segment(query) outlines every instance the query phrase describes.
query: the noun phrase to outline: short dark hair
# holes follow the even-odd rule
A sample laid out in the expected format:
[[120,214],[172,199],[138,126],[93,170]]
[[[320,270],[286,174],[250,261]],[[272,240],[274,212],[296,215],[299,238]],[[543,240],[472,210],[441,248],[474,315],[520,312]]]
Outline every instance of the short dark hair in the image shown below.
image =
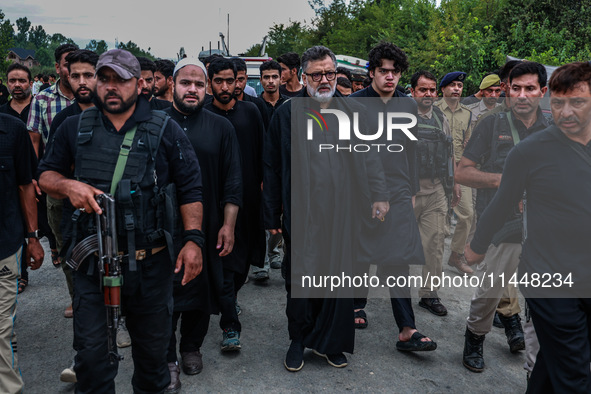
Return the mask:
[[32,76],[31,72],[29,68],[19,63],[13,63],[8,66],[8,67],[6,71],[6,75],[8,80],[8,75],[11,71],[15,70],[19,70],[23,71],[27,73],[29,82],[32,80]]
[[516,65],[511,71],[509,75],[509,82],[512,83],[513,79],[529,74],[536,74],[538,77],[538,81],[541,88],[545,87],[547,83],[547,73],[545,68],[542,64],[535,62],[528,61],[524,61]]
[[554,71],[549,82],[549,87],[551,92],[562,93],[566,93],[573,89],[578,84],[582,82],[586,82],[591,92],[591,64],[588,62],[574,62],[561,66]]
[[517,65],[523,62],[524,61],[518,60],[511,60],[507,62],[506,62],[504,66],[500,69],[498,73],[499,77],[502,82],[506,82],[512,69]]
[[47,75],[43,75],[42,78],[44,82],[44,83],[48,83],[49,79],[49,76]]
[[55,62],[59,63],[64,53],[72,52],[78,50],[79,48],[77,45],[73,44],[62,44],[56,48],[54,52]]
[[261,76],[263,71],[272,70],[277,70],[281,76],[281,67],[279,63],[277,61],[273,60],[269,60],[262,63],[259,68],[261,74]]
[[36,78],[42,79],[43,78],[43,74],[41,73],[40,73],[36,75],[38,77]]
[[223,56],[219,54],[212,54],[206,57],[205,57],[203,61],[204,65],[207,65],[211,63],[215,59],[219,58],[223,58]]
[[397,46],[389,42],[383,41],[370,50],[368,57],[369,57],[369,63],[368,70],[372,72],[376,68],[382,66],[382,60],[385,59],[394,61],[395,66],[399,68],[403,72],[407,70],[409,66],[407,55]]
[[295,68],[297,72],[298,71],[301,64],[300,60],[300,56],[297,53],[293,52],[289,52],[279,56],[276,62],[285,64],[290,70]]
[[327,57],[331,57],[336,69],[336,58],[334,54],[331,50],[324,46],[313,46],[305,51],[302,56],[301,61],[302,70],[305,72],[307,69],[309,61],[315,61],[322,60]]
[[52,73],[51,72],[48,76],[49,78],[53,78],[56,79],[56,75]]
[[167,59],[159,59],[154,62],[156,67],[156,71],[160,72],[166,78],[173,76],[175,65],[173,62]]
[[352,85],[350,80],[344,77],[341,77],[337,78],[337,85],[339,86],[343,86],[343,87],[352,89]]
[[412,75],[410,80],[411,88],[414,89],[416,88],[418,81],[421,77],[434,81],[437,85],[437,80],[435,76],[430,72],[425,70],[421,70],[416,72]]
[[227,59],[222,57],[214,59],[210,64],[208,71],[208,78],[211,80],[215,74],[228,69],[232,70],[235,78],[237,74],[236,64],[230,59]]
[[342,75],[343,73],[350,82],[352,79],[352,74],[350,70],[344,67],[337,67],[336,70],[337,74],[341,73]]
[[99,58],[98,54],[92,51],[84,49],[80,49],[70,53],[66,56],[66,60],[68,63],[68,71],[70,71],[70,65],[73,63],[87,63],[91,65],[96,68],[97,63]]
[[238,57],[232,57],[230,60],[235,64],[237,72],[242,71],[246,72],[247,71],[247,67],[246,62],[242,59]]
[[142,71],[150,71],[155,72],[156,70],[156,66],[154,62],[148,58],[146,57],[140,56],[136,56],[137,59],[140,65],[141,72]]

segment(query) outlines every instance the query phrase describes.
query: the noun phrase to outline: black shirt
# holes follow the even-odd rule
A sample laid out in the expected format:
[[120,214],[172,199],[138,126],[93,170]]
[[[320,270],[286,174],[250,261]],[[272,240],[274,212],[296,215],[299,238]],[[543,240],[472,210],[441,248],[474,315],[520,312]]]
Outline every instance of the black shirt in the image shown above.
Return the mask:
[[[582,159],[569,145],[573,145],[588,155],[591,153],[591,143],[584,146],[566,138],[559,129],[553,126],[531,136],[511,150],[506,161],[500,186],[495,196],[479,220],[478,226],[470,247],[478,254],[485,253],[494,234],[503,226],[504,220],[522,197],[524,189],[527,193],[526,215],[527,219],[527,238],[523,245],[519,274],[520,279],[524,273],[562,273],[563,277],[572,271],[573,289],[567,286],[546,288],[532,286],[520,287],[525,296],[549,296],[550,291],[578,290],[577,296],[591,297],[590,279],[591,245],[589,236],[591,232],[591,185],[591,166]],[[552,134],[552,130],[558,131],[563,142]],[[540,295],[536,290],[543,291]]]
[[11,106],[12,99],[5,103],[6,104],[0,106],[0,113],[5,113],[20,119],[21,120],[26,124],[28,119],[30,108],[30,103],[24,108],[23,109],[20,114],[14,110]]
[[286,96],[281,94],[278,100],[274,105],[264,99],[263,92],[262,92],[259,98],[263,100],[267,109],[267,111],[269,115],[269,120],[271,119],[276,109],[280,106],[287,100],[290,98]]
[[2,84],[0,84],[0,105],[3,105],[8,102],[8,98],[10,95],[6,86]]
[[306,88],[302,85],[302,87],[300,90],[292,92],[292,91],[287,90],[285,83],[284,85],[280,85],[279,90],[280,94],[289,97],[294,97],[299,96],[301,92]]
[[247,102],[251,102],[255,104],[257,107],[261,115],[265,129],[266,131],[268,128],[270,118],[270,115],[265,104],[264,100],[258,97],[254,97],[249,95],[245,93],[243,93],[243,101]]
[[[176,185],[179,205],[202,201],[201,175],[196,155],[188,139],[175,121],[169,121],[164,132],[156,157],[156,171],[159,184],[164,185],[171,183]],[[55,171],[66,177],[71,177],[71,169],[75,161],[77,146],[78,125],[79,115],[68,117],[56,131],[53,142],[49,147],[39,166],[39,174],[45,171]],[[151,118],[150,103],[144,98],[139,96],[134,112],[119,131],[116,131],[109,119],[102,113],[101,116],[107,130],[114,133],[124,133],[133,127],[138,122],[147,121]]]
[[167,108],[171,107],[172,103],[170,101],[158,99],[154,97],[149,101],[150,103],[150,108],[153,110],[163,110]]
[[18,186],[31,184],[36,164],[36,156],[25,125],[22,121],[6,114],[0,114],[0,187],[2,191],[0,195],[0,260],[12,255],[24,244],[25,230],[19,197]]

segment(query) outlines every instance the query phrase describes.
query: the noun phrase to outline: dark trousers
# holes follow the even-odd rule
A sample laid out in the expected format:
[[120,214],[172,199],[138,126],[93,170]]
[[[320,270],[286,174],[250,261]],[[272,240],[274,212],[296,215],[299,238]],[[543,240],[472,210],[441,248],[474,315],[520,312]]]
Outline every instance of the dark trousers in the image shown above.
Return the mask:
[[167,362],[178,362],[176,347],[176,335],[177,325],[180,317],[181,322],[180,327],[180,339],[179,350],[181,353],[198,351],[202,345],[205,337],[207,333],[210,320],[210,314],[199,310],[192,311],[174,312],[172,319],[172,332],[168,349]]
[[591,374],[590,370],[591,352],[590,344],[591,340],[591,299],[527,299],[528,304],[540,346],[535,365],[530,378],[527,393],[591,393]]
[[[407,287],[390,287],[389,290],[393,314],[400,332],[405,326],[416,330],[414,312],[412,307],[410,289],[407,285]],[[392,265],[390,266],[378,266],[378,273],[381,283],[385,283],[387,276],[395,277],[402,276],[409,277],[409,265]],[[367,297],[358,297],[354,299],[354,309],[364,309],[367,303]],[[356,271],[357,274],[369,273],[369,264],[364,270]],[[361,288],[360,291],[368,293],[368,288]]]
[[[173,268],[168,252],[165,250],[138,263],[137,271],[129,272],[126,258],[122,264],[124,280],[122,291],[122,303],[125,310],[126,323],[132,342],[132,354],[134,365],[132,384],[135,393],[161,393],[171,383],[166,358],[171,332],[171,323],[173,302],[172,295],[172,280]],[[88,260],[75,272],[74,283],[74,346],[77,351],[74,368],[77,376],[76,393],[115,393],[114,379],[117,373],[118,363],[111,364],[108,356],[106,314],[103,294],[99,287],[99,276],[95,266],[93,275],[88,275]]]
[[225,269],[223,271],[223,283],[222,294],[220,298],[220,308],[221,316],[219,325],[222,330],[230,329],[241,332],[241,326],[236,309],[237,295],[244,283],[248,274],[248,270],[244,273],[240,273]]

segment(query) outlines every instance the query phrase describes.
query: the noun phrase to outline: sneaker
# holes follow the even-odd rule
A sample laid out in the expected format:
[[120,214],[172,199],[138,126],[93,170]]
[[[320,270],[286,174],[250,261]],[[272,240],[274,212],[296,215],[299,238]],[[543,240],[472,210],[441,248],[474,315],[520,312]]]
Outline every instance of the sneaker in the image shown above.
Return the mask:
[[72,362],[71,366],[67,368],[64,369],[60,374],[60,381],[68,383],[76,383],[77,381],[76,374],[74,370],[74,362]]
[[459,254],[456,252],[451,252],[451,254],[448,261],[448,265],[456,268],[460,273],[461,274],[466,274],[470,275],[473,274],[473,271],[467,263],[465,258],[463,254]]
[[447,310],[445,306],[441,303],[440,298],[421,298],[418,305],[428,310],[432,313],[438,316],[442,316],[447,315]]
[[304,347],[301,341],[292,341],[287,353],[284,361],[284,365],[287,370],[291,372],[296,372],[302,369],[304,364],[303,357]]
[[332,366],[336,368],[342,368],[347,366],[348,364],[346,356],[342,353],[332,354],[322,354],[317,351],[313,349],[314,354],[315,354],[326,359],[328,363]]
[[119,320],[119,324],[117,328],[117,333],[116,338],[117,346],[118,348],[122,348],[129,347],[131,344],[131,339],[128,331],[125,324],[125,318],[123,317]]
[[240,338],[240,333],[232,329],[223,329],[223,339],[221,343],[221,351],[225,352],[234,351],[238,351],[241,349]]
[[273,261],[270,263],[270,267],[273,269],[280,269],[282,266],[282,262],[280,261]]
[[254,273],[253,277],[256,282],[264,282],[268,280],[269,279],[269,275],[268,271],[259,271]]

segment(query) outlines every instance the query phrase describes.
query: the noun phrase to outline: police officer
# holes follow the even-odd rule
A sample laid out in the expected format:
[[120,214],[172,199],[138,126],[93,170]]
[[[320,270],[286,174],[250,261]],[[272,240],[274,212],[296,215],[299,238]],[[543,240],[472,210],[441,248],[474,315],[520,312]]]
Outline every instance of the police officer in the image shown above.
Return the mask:
[[[124,256],[122,266],[124,281],[122,288],[122,305],[127,317],[127,325],[131,338],[135,370],[132,382],[134,392],[162,392],[170,382],[166,356],[171,329],[173,266],[176,273],[184,266],[183,284],[188,283],[201,272],[203,236],[201,232],[202,210],[201,177],[197,159],[188,139],[176,123],[168,121],[168,116],[159,111],[150,111],[150,103],[143,97],[138,97],[143,84],[139,62],[132,54],[124,50],[114,49],[101,54],[97,66],[97,107],[87,109],[82,115],[69,117],[57,130],[54,142],[40,166],[40,184],[43,190],[57,198],[69,198],[73,206],[81,211],[78,221],[86,224],[77,226],[77,239],[91,235],[92,213],[103,214],[94,196],[113,189],[117,205],[117,222],[127,224],[118,228],[118,246]],[[77,376],[77,392],[114,392],[114,378],[117,373],[118,361],[110,362],[107,349],[106,315],[94,256],[83,261],[75,273],[74,288],[74,345],[77,351],[74,368]],[[182,234],[183,245],[174,267],[170,257],[175,254],[156,218],[164,213],[152,204],[170,184],[175,184],[184,230]],[[128,154],[126,166],[117,166],[118,156]],[[121,182],[113,182],[114,174],[122,171]]]
[[[418,223],[426,261],[422,271],[423,282],[427,284],[427,277],[441,277],[445,235],[446,231],[446,216],[448,209],[448,202],[447,195],[451,196],[450,203],[452,207],[457,205],[460,195],[459,185],[453,185],[453,175],[455,166],[450,127],[447,119],[439,108],[433,105],[437,95],[436,80],[434,75],[426,71],[420,71],[411,76],[411,93],[418,105],[418,135],[417,154],[419,158],[419,177],[420,189],[416,196],[414,210]],[[442,316],[447,314],[447,310],[437,296],[437,288],[430,286],[424,285],[419,292],[421,299],[421,305],[426,307],[429,311],[436,315]]]
[[485,114],[496,107],[500,105],[499,98],[502,90],[500,83],[501,83],[500,78],[497,74],[489,74],[483,78],[479,87],[480,88],[481,100],[466,106],[472,111],[472,116],[471,129],[473,130],[478,120]]
[[[486,117],[478,124],[458,166],[456,181],[470,187],[478,188],[476,208],[479,217],[493,199],[501,180],[505,161],[508,154],[521,140],[548,127],[548,123],[539,106],[540,99],[546,93],[546,70],[541,64],[533,62],[523,62],[514,67],[509,76],[510,110]],[[491,330],[495,308],[504,327],[510,351],[514,353],[525,348],[524,336],[519,315],[520,310],[515,287],[508,287],[506,283],[501,283],[501,273],[509,279],[515,272],[520,261],[522,235],[521,214],[518,207],[514,207],[514,211],[506,221],[502,230],[495,234],[488,248],[484,262],[492,283],[484,281],[482,286],[477,288],[471,302],[465,337],[463,363],[466,368],[474,372],[480,372],[484,370],[483,345],[485,335]],[[506,302],[498,304],[505,291]]]
[[[463,89],[463,82],[466,77],[466,73],[457,71],[446,74],[440,82],[440,88],[443,95],[443,99],[436,103],[447,118],[451,127],[454,151],[454,156],[457,163],[460,160],[466,144],[470,137],[471,130],[470,128],[472,113],[467,107],[460,103]],[[468,267],[463,256],[464,247],[468,237],[473,220],[474,215],[471,189],[463,186],[462,185],[459,203],[455,206],[454,211],[457,217],[457,222],[451,244],[451,252],[448,264],[458,269],[459,273],[473,274],[472,268]]]

